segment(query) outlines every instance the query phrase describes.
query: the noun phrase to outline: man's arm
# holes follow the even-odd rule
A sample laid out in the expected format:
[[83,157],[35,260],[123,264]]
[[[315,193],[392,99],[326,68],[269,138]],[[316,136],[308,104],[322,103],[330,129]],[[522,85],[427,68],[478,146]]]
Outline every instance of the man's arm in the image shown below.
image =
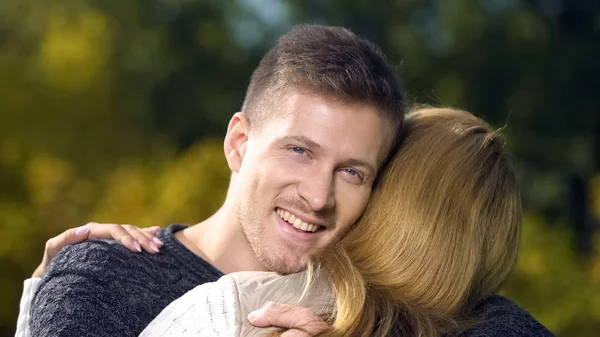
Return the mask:
[[128,288],[136,288],[136,280],[127,280],[129,269],[127,262],[133,254],[120,245],[101,241],[93,241],[66,247],[58,254],[48,267],[32,303],[30,327],[33,336],[136,336],[144,328],[140,320],[138,297],[132,295]]
[[501,296],[492,296],[481,302],[475,309],[476,314],[480,321],[475,327],[466,331],[459,336],[461,337],[553,337],[554,335],[522,308],[509,300]]

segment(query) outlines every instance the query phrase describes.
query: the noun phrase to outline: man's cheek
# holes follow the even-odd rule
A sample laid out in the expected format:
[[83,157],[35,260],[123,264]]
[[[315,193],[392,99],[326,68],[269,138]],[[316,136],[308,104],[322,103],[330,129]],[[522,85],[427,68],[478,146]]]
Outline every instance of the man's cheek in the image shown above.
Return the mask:
[[350,217],[352,223],[356,221],[362,214],[366,208],[370,199],[371,194],[370,189],[367,191],[362,191],[353,195],[353,198],[348,198],[347,205],[346,207]]

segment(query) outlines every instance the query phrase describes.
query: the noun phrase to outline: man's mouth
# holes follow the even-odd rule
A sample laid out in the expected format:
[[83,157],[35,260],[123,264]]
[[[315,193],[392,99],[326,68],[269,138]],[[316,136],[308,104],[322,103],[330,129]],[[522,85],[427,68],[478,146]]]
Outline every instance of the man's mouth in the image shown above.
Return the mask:
[[276,211],[279,216],[285,221],[292,225],[294,227],[305,232],[315,232],[324,227],[320,225],[308,223],[302,220],[298,217],[296,215],[292,214],[287,211],[277,208]]

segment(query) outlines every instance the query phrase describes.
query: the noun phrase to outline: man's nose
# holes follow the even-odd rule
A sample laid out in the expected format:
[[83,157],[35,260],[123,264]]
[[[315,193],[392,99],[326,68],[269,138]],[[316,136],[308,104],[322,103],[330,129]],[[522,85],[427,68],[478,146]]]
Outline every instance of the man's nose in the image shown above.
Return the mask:
[[300,183],[298,187],[298,191],[301,197],[307,201],[310,206],[312,211],[318,211],[335,207],[334,183],[335,184],[333,172],[329,171],[330,172],[315,172],[306,176],[303,182]]

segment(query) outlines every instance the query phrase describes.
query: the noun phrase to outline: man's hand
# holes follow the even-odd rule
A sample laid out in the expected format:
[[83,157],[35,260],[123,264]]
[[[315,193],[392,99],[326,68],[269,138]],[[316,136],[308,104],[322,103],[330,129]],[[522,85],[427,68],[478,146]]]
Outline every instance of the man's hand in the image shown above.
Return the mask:
[[141,252],[142,248],[147,252],[151,254],[157,253],[163,244],[155,235],[161,228],[157,226],[141,229],[132,225],[110,224],[100,224],[92,222],[80,227],[69,229],[55,237],[50,239],[46,242],[43,259],[41,263],[34,272],[32,277],[41,277],[50,261],[59,253],[61,249],[68,245],[82,242],[88,240],[107,239],[111,239],[119,241],[130,250],[134,252]]
[[325,321],[310,309],[272,302],[268,302],[264,307],[249,314],[248,319],[251,324],[258,327],[267,327],[274,326],[288,329],[280,336],[289,337],[302,337],[317,336],[328,331],[330,327]]

